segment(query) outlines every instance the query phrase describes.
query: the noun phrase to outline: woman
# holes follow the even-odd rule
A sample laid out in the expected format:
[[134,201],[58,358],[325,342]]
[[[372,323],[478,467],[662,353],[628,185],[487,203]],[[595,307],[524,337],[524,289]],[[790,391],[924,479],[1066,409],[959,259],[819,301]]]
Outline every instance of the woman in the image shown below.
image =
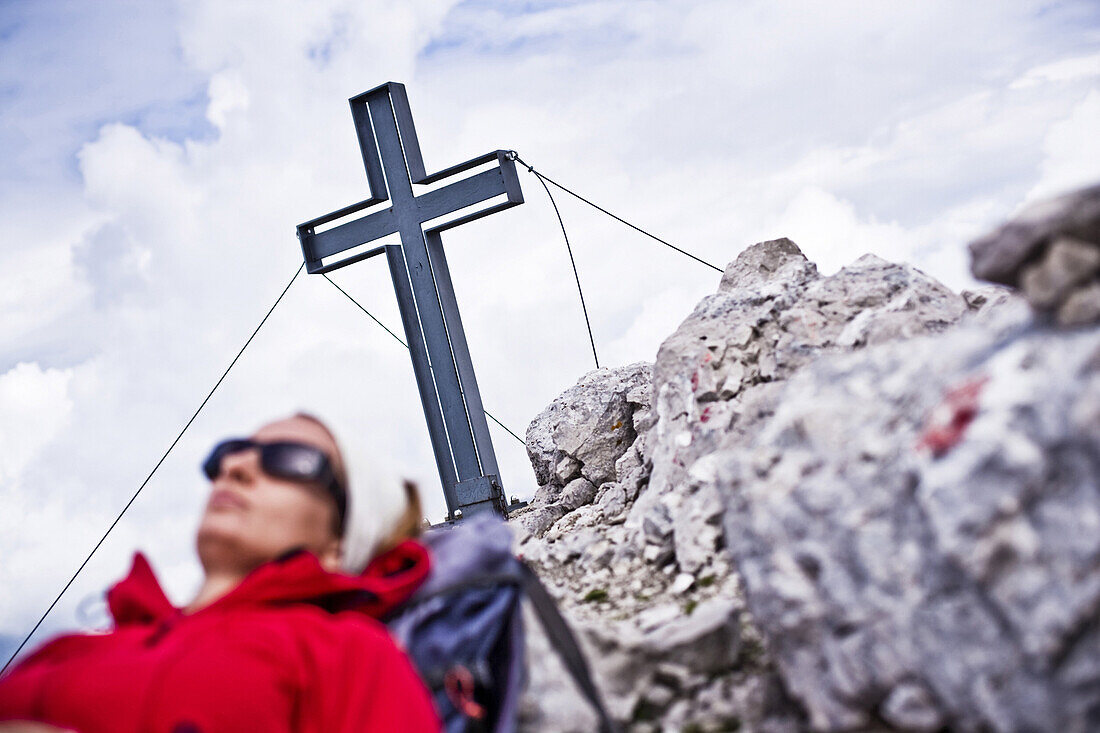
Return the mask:
[[[219,442],[203,466],[213,488],[197,534],[197,548],[205,579],[192,603],[175,609],[166,598],[143,555],[136,555],[130,574],[107,594],[115,624],[111,633],[60,636],[28,657],[0,682],[0,721],[38,721],[0,723],[0,732],[33,731],[212,733],[247,732],[436,731],[440,728],[429,694],[404,654],[376,619],[406,599],[428,574],[428,555],[422,544],[398,538],[356,544],[386,546],[361,574],[341,574],[338,568],[362,569],[346,556],[344,524],[348,513],[347,477],[341,452],[330,431],[318,419],[301,414],[265,425],[249,439]],[[414,500],[393,529],[404,533],[419,508]]]

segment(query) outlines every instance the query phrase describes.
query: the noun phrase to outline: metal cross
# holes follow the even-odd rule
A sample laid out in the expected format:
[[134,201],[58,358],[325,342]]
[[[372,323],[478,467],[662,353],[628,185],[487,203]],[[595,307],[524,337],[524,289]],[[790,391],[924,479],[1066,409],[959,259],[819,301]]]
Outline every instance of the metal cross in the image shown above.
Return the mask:
[[[514,163],[506,151],[495,151],[427,176],[404,86],[391,81],[349,100],[368,180],[370,198],[297,226],[308,273],[325,273],[383,253],[387,257],[450,520],[492,509],[504,515],[508,508],[439,232],[524,202]],[[494,166],[445,186],[415,195],[411,184],[428,185],[495,162]],[[323,227],[389,199],[392,205],[344,223]],[[437,225],[432,221],[499,197],[505,198]],[[397,232],[402,244],[367,248],[372,242]]]

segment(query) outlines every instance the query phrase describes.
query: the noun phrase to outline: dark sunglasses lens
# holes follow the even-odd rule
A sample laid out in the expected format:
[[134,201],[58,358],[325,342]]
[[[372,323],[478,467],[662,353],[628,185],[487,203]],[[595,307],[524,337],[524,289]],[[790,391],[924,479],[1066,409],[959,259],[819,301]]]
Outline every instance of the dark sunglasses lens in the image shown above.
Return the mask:
[[221,471],[221,463],[224,457],[231,454],[252,448],[254,445],[251,441],[240,439],[233,439],[220,442],[214,447],[209,455],[202,465],[203,472],[209,480],[213,481]]
[[347,508],[347,499],[346,490],[336,478],[331,464],[326,454],[318,448],[298,443],[274,443],[261,446],[261,466],[267,474],[289,479],[320,484],[330,495],[336,504],[341,534],[343,530]]
[[310,446],[290,443],[272,443],[261,447],[261,465],[269,474],[285,478],[310,481],[322,480],[327,464],[327,459],[323,452]]

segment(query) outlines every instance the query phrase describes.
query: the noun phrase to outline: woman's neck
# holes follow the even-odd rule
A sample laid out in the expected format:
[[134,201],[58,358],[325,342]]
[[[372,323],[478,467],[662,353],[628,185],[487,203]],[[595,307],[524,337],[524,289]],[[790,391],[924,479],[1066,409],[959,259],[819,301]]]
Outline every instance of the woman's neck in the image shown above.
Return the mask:
[[213,603],[226,595],[239,585],[247,573],[239,571],[223,570],[207,570],[203,583],[195,597],[190,604],[184,608],[184,613],[193,613]]

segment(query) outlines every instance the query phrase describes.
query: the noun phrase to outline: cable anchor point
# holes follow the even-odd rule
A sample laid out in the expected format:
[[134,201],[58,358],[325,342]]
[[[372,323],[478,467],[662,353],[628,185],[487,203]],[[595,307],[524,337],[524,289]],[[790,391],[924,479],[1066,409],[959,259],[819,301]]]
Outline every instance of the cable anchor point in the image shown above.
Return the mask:
[[510,160],[518,163],[527,168],[528,171],[536,175],[538,175],[534,168],[521,159],[515,150],[506,151],[505,157]]

